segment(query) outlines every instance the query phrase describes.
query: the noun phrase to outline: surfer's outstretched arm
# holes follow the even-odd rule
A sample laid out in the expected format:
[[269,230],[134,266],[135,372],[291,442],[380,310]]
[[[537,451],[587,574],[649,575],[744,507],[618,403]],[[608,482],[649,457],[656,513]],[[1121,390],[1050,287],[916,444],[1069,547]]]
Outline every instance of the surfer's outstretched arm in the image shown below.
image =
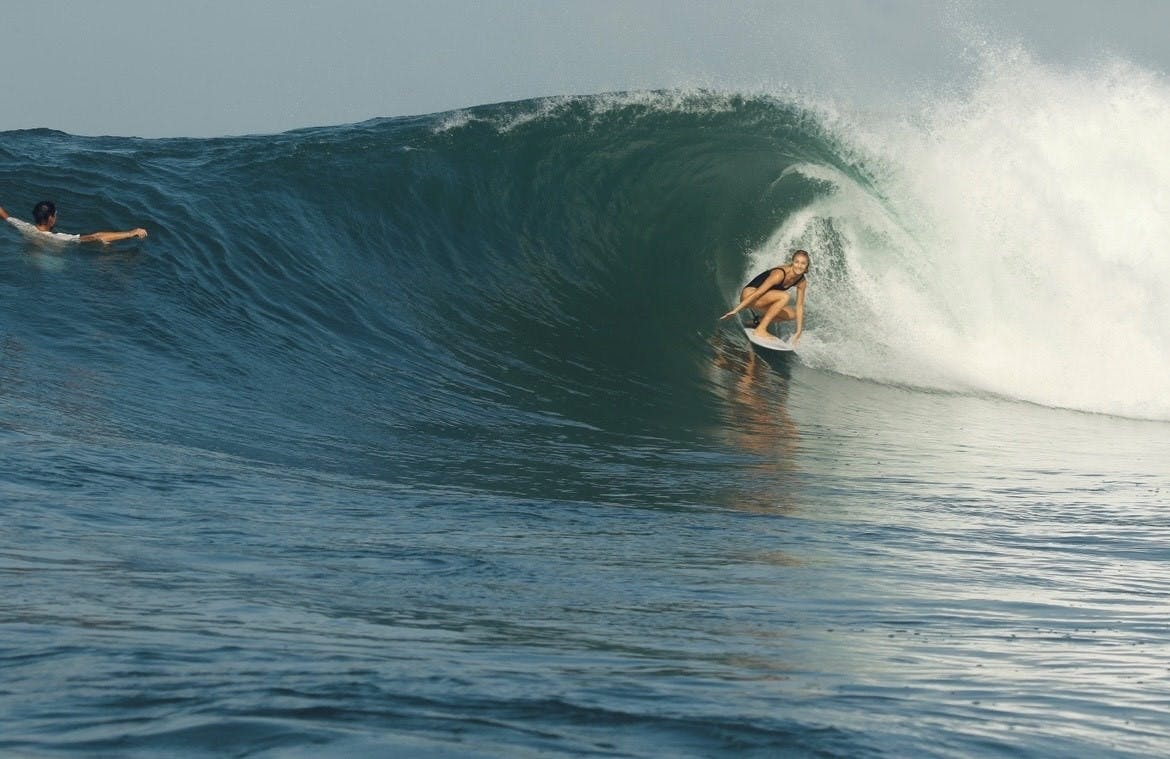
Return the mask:
[[7,213],[1,206],[0,209],[0,221],[2,221],[7,220],[9,215]]
[[116,241],[133,238],[145,238],[147,234],[146,230],[142,228],[137,228],[132,230],[116,232],[97,232],[83,235],[79,238],[79,242],[100,242],[103,244],[109,244]]
[[[763,281],[759,287],[754,289],[742,297],[740,303],[733,309],[722,316],[721,319],[725,319],[747,308],[766,292],[783,280],[784,273],[778,269],[771,272],[767,278]],[[750,288],[743,288],[747,290]]]

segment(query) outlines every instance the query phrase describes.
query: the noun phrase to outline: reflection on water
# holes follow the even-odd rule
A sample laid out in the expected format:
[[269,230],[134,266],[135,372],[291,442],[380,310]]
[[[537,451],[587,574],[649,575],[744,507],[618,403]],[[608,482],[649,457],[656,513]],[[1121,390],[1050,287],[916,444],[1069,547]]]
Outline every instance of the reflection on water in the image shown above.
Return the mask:
[[26,260],[39,270],[52,273],[58,273],[64,271],[67,265],[67,260],[64,250],[61,245],[40,245],[29,242],[25,247]]
[[710,339],[711,361],[707,375],[724,402],[722,425],[719,431],[720,440],[728,449],[748,454],[736,482],[730,483],[724,495],[729,506],[744,511],[763,513],[794,513],[798,506],[794,498],[794,488],[800,439],[800,433],[787,408],[793,357],[787,355],[765,356],[729,330],[720,330]]

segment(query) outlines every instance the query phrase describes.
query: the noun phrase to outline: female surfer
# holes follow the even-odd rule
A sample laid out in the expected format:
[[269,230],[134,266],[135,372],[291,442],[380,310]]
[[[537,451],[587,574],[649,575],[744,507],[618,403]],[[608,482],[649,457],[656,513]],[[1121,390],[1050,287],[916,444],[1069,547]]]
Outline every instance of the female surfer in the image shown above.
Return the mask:
[[[809,253],[803,250],[797,250],[792,255],[789,265],[766,270],[751,280],[741,291],[741,300],[735,308],[723,315],[721,319],[727,318],[746,308],[761,311],[762,315],[756,323],[754,332],[757,337],[769,337],[768,326],[775,321],[796,321],[796,329],[790,340],[792,345],[796,345],[803,331],[803,313],[807,280],[805,276],[810,262]],[[790,291],[794,286],[797,290],[795,308],[789,306]]]

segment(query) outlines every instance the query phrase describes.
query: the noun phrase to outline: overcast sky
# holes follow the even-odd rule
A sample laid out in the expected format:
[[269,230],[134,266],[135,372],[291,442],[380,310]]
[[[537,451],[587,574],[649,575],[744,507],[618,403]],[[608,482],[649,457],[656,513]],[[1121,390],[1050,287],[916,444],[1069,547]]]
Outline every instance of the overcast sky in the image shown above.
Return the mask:
[[0,105],[0,130],[45,127],[87,135],[194,136],[277,132],[293,128],[354,122],[374,117],[418,114],[538,96],[693,86],[745,91],[778,91],[787,86],[860,107],[879,107],[923,89],[961,80],[974,45],[1021,43],[1041,60],[1077,66],[1110,52],[1160,72],[1170,68],[1170,4],[1156,0],[981,0],[725,0],[210,0],[200,3],[171,0],[0,0],[0,59],[6,86]]

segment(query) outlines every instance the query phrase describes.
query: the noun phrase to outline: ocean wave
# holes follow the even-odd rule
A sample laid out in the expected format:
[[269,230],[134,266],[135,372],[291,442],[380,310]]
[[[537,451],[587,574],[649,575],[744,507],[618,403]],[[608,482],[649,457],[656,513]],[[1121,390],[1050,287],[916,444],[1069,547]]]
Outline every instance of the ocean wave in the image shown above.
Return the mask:
[[[717,320],[747,278],[801,246],[813,252],[806,334],[798,361],[810,367],[906,386],[986,394],[1081,410],[1170,419],[1160,382],[1167,374],[1166,298],[1170,272],[1156,255],[1163,160],[1154,147],[1165,124],[1161,83],[1123,68],[1073,78],[1020,60],[1011,72],[991,71],[969,98],[937,103],[926,118],[889,123],[774,97],[697,92],[554,98],[260,137],[156,140],[76,137],[43,130],[0,134],[6,206],[11,213],[48,195],[58,201],[64,230],[147,226],[152,237],[105,251],[64,253],[50,273],[15,235],[4,238],[4,254],[25,265],[4,267],[5,339],[26,357],[5,393],[20,404],[89,404],[87,428],[299,463],[324,459],[363,475],[404,476],[420,467],[457,477],[460,458],[450,446],[535,435],[559,464],[571,461],[573,436],[619,433],[666,439],[725,423],[723,391],[710,383],[711,365],[726,360],[729,328]],[[1006,79],[1030,71],[1016,92]]]

